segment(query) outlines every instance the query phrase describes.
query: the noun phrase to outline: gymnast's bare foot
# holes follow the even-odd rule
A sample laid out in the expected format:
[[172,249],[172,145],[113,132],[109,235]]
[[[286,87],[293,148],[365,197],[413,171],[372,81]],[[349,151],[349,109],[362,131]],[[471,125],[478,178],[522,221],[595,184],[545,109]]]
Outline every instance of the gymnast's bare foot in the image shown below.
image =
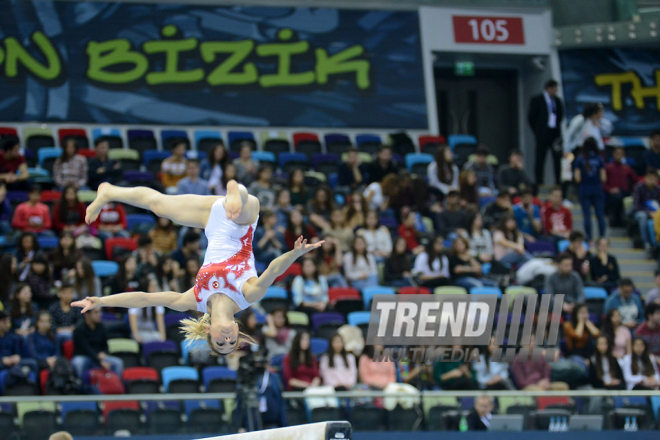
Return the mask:
[[112,185],[108,183],[102,183],[98,188],[97,195],[96,199],[87,207],[85,221],[88,224],[90,224],[96,220],[100,212],[105,204],[110,200],[108,194],[111,189]]
[[224,206],[227,218],[232,221],[237,220],[241,212],[243,205],[240,194],[239,189],[239,184],[234,180],[230,180],[227,185],[227,194],[224,201]]

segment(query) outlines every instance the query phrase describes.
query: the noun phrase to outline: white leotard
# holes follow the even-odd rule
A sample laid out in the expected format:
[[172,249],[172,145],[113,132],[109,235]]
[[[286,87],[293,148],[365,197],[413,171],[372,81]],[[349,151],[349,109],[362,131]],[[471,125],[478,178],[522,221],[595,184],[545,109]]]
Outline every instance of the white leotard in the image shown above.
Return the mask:
[[253,277],[257,277],[252,242],[258,219],[251,225],[241,226],[228,219],[223,204],[225,198],[220,198],[212,206],[211,211],[205,231],[208,243],[203,265],[197,275],[194,290],[198,311],[206,313],[208,298],[217,292],[226,295],[230,298],[243,310],[250,306],[241,290],[243,283]]

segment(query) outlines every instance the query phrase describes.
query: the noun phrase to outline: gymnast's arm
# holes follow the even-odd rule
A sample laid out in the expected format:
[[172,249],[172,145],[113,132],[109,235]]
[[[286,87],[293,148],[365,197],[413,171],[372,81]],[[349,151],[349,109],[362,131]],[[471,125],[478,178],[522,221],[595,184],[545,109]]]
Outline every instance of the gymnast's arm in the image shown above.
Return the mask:
[[82,308],[81,314],[97,308],[105,307],[141,308],[151,306],[160,306],[167,307],[173,310],[182,312],[196,308],[196,301],[192,287],[191,289],[183,293],[171,292],[173,291],[148,293],[142,292],[133,292],[123,293],[102,297],[89,297],[71,304],[72,307],[78,307]]

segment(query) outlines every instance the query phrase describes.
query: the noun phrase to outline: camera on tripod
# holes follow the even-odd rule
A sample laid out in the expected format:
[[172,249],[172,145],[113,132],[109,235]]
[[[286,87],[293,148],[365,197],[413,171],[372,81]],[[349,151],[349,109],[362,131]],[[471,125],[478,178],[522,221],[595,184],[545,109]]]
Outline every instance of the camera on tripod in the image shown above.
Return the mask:
[[263,347],[255,345],[251,345],[248,354],[242,356],[239,362],[237,384],[240,387],[251,387],[256,386],[256,382],[264,373],[268,365],[268,350]]

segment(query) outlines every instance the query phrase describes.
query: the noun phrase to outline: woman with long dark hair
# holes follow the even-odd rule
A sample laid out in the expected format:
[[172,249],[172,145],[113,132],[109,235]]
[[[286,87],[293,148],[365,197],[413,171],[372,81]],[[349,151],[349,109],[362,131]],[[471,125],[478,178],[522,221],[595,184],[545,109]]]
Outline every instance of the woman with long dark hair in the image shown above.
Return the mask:
[[13,254],[3,254],[0,258],[0,300],[6,307],[10,298],[12,292],[15,285],[18,281],[18,260]]
[[592,280],[602,285],[609,293],[615,290],[621,277],[618,262],[615,256],[609,253],[609,239],[605,238],[600,238],[596,243],[596,252],[590,259],[590,270]]
[[253,144],[248,141],[242,141],[239,147],[239,157],[234,160],[233,164],[236,168],[237,172],[235,178],[246,186],[250,185],[257,177],[259,166],[259,162],[252,159]]
[[54,299],[54,297],[51,292],[53,285],[50,268],[48,263],[48,259],[45,254],[39,253],[33,258],[30,269],[24,281],[30,286],[34,302],[42,309],[48,308]]
[[76,186],[71,185],[67,185],[62,192],[62,195],[59,201],[53,208],[52,220],[53,228],[59,233],[66,231],[74,233],[81,233],[87,230],[85,222],[85,212],[86,208],[85,204],[79,201],[77,194]]
[[427,174],[429,185],[439,190],[442,194],[447,195],[450,190],[459,190],[459,169],[453,162],[453,153],[448,145],[443,145],[435,151],[435,160],[428,165]]
[[618,361],[613,355],[609,340],[606,335],[599,335],[596,339],[595,351],[590,360],[589,367],[589,373],[591,385],[595,388],[599,389],[620,390],[626,390],[626,385],[621,367]]
[[281,306],[266,315],[266,324],[262,329],[262,334],[265,340],[265,347],[268,353],[269,358],[279,355],[286,355],[291,349],[293,339],[295,339],[296,331],[290,327],[287,315],[287,310]]
[[311,316],[314,313],[323,311],[327,308],[328,302],[328,284],[326,279],[323,275],[319,275],[319,271],[315,262],[311,257],[307,257],[301,262],[302,274],[295,277],[291,287],[293,302],[297,309],[306,313]]
[[618,309],[611,309],[606,315],[602,325],[602,334],[608,338],[611,347],[612,353],[617,359],[621,359],[626,355],[630,354],[632,350],[632,335],[629,328],[622,324],[622,318]]
[[305,331],[299,333],[294,337],[289,354],[284,357],[283,362],[283,371],[287,390],[294,391],[300,391],[313,386],[319,386],[321,382],[318,363],[311,351],[311,338],[309,332]]
[[306,203],[306,210],[312,224],[319,229],[326,229],[332,227],[331,223],[331,215],[335,209],[334,195],[330,187],[321,184],[314,192],[314,196]]
[[474,371],[476,380],[481,389],[492,390],[511,390],[515,389],[509,377],[509,364],[505,362],[495,361],[491,358],[495,347],[495,337],[491,337],[490,344],[485,348],[479,356],[479,360],[472,361],[472,370]]
[[57,358],[57,351],[55,341],[55,336],[52,330],[51,317],[48,311],[43,310],[38,312],[36,322],[36,331],[32,332],[27,338],[26,350],[28,358],[35,359],[38,363],[40,369],[52,369],[55,365]]
[[520,266],[534,257],[526,251],[522,232],[518,228],[518,226],[513,214],[507,213],[501,217],[498,226],[493,235],[494,251],[494,258],[501,263],[512,266]]
[[315,230],[310,226],[304,223],[304,218],[299,209],[293,209],[290,214],[287,225],[287,228],[284,235],[285,244],[287,249],[292,249],[295,242],[298,237],[303,236],[310,240],[315,237],[317,237]]
[[157,220],[156,225],[149,231],[148,236],[152,240],[153,248],[157,253],[169,254],[177,249],[177,236],[173,222],[169,219],[160,217]]
[[[132,308],[128,309],[129,321],[129,325],[133,339],[140,343],[157,342],[161,342],[167,339],[164,318],[165,309],[161,306],[154,307]],[[148,293],[158,292],[159,288],[156,277],[152,276],[147,276],[140,280],[139,290]]]
[[25,337],[32,333],[35,329],[36,315],[37,308],[32,301],[32,291],[29,285],[24,283],[19,283],[16,287],[10,301],[10,316],[13,330],[15,334]]
[[16,253],[18,264],[18,275],[20,281],[24,281],[29,271],[33,258],[40,251],[40,246],[34,233],[29,232],[23,232],[19,238]]
[[179,281],[177,275],[180,269],[179,267],[179,263],[170,256],[172,255],[164,255],[159,258],[157,267],[155,269],[155,274],[161,291],[174,291],[176,292],[181,291]]
[[649,351],[647,342],[642,337],[634,337],[632,344],[632,353],[619,360],[628,390],[656,390],[660,389],[660,375],[655,357]]
[[78,189],[87,185],[88,175],[87,159],[81,155],[77,154],[78,148],[77,142],[74,138],[65,139],[65,144],[62,150],[62,155],[55,160],[53,167],[53,179],[57,188],[62,188],[68,185],[72,185]]
[[593,206],[597,217],[600,237],[605,237],[606,233],[605,212],[605,192],[602,185],[606,182],[607,178],[604,161],[598,150],[598,145],[595,138],[591,137],[586,139],[582,147],[582,155],[576,159],[574,165],[574,179],[578,186],[578,194],[584,217],[584,228],[588,241],[592,240],[591,206]]
[[132,254],[126,255],[128,256],[123,257],[119,264],[119,268],[117,273],[110,283],[111,289],[111,294],[122,292],[133,292],[138,290],[139,282],[137,275],[137,260]]
[[467,239],[471,255],[476,258],[482,263],[490,263],[493,258],[493,241],[491,233],[487,228],[484,228],[483,218],[479,212],[475,211],[468,221],[469,227],[467,228],[465,238]]
[[365,225],[366,213],[369,211],[367,203],[365,198],[361,192],[354,192],[349,198],[347,206],[344,208],[345,220],[347,227],[354,229]]
[[225,188],[222,184],[222,180],[225,168],[229,161],[229,156],[224,145],[219,141],[215,146],[208,150],[207,157],[200,162],[200,178],[208,182],[209,189],[216,195],[218,190],[222,191]]
[[180,284],[185,290],[195,285],[196,276],[201,266],[199,259],[195,257],[186,259],[184,268],[184,275],[181,277]]
[[377,286],[379,282],[378,277],[378,272],[375,257],[367,251],[366,242],[362,237],[359,236],[354,238],[350,252],[346,253],[343,258],[343,262],[344,272],[348,281],[350,282],[352,287],[362,290],[366,287]]
[[453,284],[465,288],[469,291],[472,287],[498,287],[495,281],[483,278],[482,266],[476,258],[474,258],[470,252],[468,241],[463,237],[459,237],[454,240],[451,253],[449,257],[450,271],[452,278]]
[[[327,280],[329,287],[348,287],[348,283],[342,273],[343,257],[338,241],[333,237],[327,237],[323,245],[317,250],[317,254],[315,258],[316,263],[319,270],[319,274],[323,275]],[[312,244],[315,240],[311,240]]]
[[479,206],[479,189],[477,185],[477,173],[473,170],[465,170],[460,173],[459,180],[459,193],[461,206],[469,205],[478,208]]
[[392,237],[387,227],[380,224],[380,220],[377,211],[368,211],[366,217],[364,227],[357,230],[356,234],[363,237],[367,244],[367,250],[373,254],[379,261],[389,257],[392,252]]
[[427,244],[425,251],[419,254],[415,260],[413,271],[417,276],[419,283],[423,286],[432,289],[450,284],[449,273],[449,262],[447,257],[444,253],[444,244],[442,236],[437,236]]
[[291,203],[294,207],[296,206],[300,206],[304,207],[309,199],[310,195],[305,186],[305,180],[304,173],[302,169],[297,168],[290,173],[287,186],[290,194]]
[[385,284],[394,287],[414,286],[412,271],[413,268],[411,259],[407,251],[407,244],[405,239],[399,236],[394,242],[393,249],[390,257],[385,260],[384,278]]
[[[261,327],[259,326],[256,313],[251,307],[241,312],[238,318],[238,322],[244,334],[251,338],[254,341],[261,347],[263,347],[264,339],[261,331]],[[242,348],[238,348],[237,351],[241,351],[245,354],[252,350],[249,346],[244,345]]]
[[565,321],[563,325],[564,335],[565,340],[568,351],[567,355],[576,355],[588,360],[592,352],[595,339],[600,335],[600,331],[589,319],[589,310],[587,304],[583,303],[575,304],[572,312],[570,321]]
[[59,280],[67,278],[72,280],[75,276],[75,264],[83,258],[83,254],[76,246],[72,233],[66,231],[61,234],[57,248],[51,253],[50,257],[53,267],[53,276],[55,280]]
[[320,375],[323,381],[324,385],[332,386],[339,391],[352,389],[357,384],[357,367],[355,357],[353,354],[346,351],[344,342],[342,336],[338,334],[334,334],[330,339],[326,353],[321,357],[320,364]]
[[101,283],[99,278],[95,274],[91,261],[86,258],[82,258],[76,262],[75,271],[75,276],[73,281],[75,296],[77,298],[84,298],[90,296],[99,296],[102,294],[101,289]]
[[331,211],[330,220],[323,228],[323,233],[325,237],[334,237],[340,245],[342,252],[348,251],[355,235],[353,229],[347,226],[345,222],[345,218],[342,209],[336,208]]

